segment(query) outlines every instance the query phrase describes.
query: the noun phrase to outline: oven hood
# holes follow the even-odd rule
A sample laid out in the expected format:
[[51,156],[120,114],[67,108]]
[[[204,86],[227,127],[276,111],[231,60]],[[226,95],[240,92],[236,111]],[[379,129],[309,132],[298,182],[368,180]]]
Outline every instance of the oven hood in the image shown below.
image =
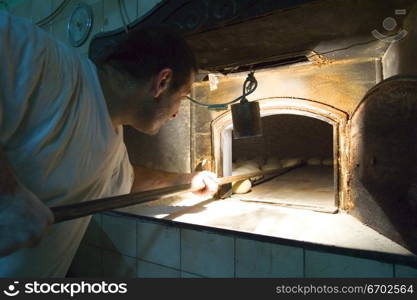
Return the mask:
[[[390,44],[380,38],[394,35],[401,31],[406,12],[413,6],[414,0],[381,1],[377,0],[291,0],[283,1],[261,0],[178,0],[174,1],[162,1],[148,13],[128,25],[128,31],[157,24],[165,24],[177,29],[184,35],[197,55],[202,70],[228,72],[240,66],[248,66],[266,63],[273,65],[279,65],[305,59],[320,63],[339,58],[359,57],[381,57]],[[119,41],[126,37],[125,29],[121,28],[116,30],[97,34],[90,44],[89,57],[97,62],[108,55]],[[384,24],[385,20],[390,22]]]

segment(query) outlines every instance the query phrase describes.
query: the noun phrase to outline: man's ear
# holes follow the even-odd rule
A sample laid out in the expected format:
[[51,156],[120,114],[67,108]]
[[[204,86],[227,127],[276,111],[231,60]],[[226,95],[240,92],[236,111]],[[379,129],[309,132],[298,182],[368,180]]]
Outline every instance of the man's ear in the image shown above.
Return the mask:
[[170,84],[172,80],[173,73],[172,69],[168,68],[163,68],[155,77],[153,83],[153,95],[155,98],[159,97],[162,93],[168,89]]

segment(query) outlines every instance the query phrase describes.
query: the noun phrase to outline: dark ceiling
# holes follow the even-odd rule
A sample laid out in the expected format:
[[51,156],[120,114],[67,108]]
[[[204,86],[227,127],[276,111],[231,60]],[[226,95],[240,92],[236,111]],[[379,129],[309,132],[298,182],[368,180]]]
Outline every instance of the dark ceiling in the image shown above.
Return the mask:
[[[372,32],[380,33],[383,37],[395,35],[402,30],[401,26],[408,12],[417,0],[400,0],[392,1],[370,0],[256,0],[177,0],[162,2],[146,15],[136,20],[129,26],[130,30],[157,24],[167,24],[181,31],[197,55],[201,68],[207,70],[216,71],[234,67],[272,61],[288,60],[288,58],[319,53],[329,54],[339,49],[344,50],[352,48],[351,52],[342,51],[344,55],[355,55],[373,57],[381,56],[389,44],[379,40]],[[96,35],[91,43],[89,55],[94,61],[106,56],[117,43],[126,36],[123,29]],[[360,46],[354,50],[352,45]]]

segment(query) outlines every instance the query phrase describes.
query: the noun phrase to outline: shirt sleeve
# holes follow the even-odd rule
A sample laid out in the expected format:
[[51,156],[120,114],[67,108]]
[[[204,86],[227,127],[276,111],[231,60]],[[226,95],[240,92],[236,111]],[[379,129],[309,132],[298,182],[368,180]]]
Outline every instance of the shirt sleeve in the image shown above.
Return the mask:
[[[0,98],[0,137],[1,135],[2,127],[3,111],[3,104],[2,106],[3,101],[1,97]],[[2,144],[0,140],[0,142],[0,147]]]
[[[4,12],[0,11],[0,70],[6,70],[5,56],[8,54],[7,48],[8,46],[7,28],[7,24],[6,20],[7,16]],[[7,77],[6,72],[0,72],[0,145],[4,144],[3,143],[2,137],[4,129],[3,128],[3,120],[4,108],[3,108],[5,100],[7,89],[8,91],[7,82]]]
[[[30,114],[38,113],[51,105],[62,90],[63,83],[68,84],[64,87],[72,85],[74,80],[73,70],[77,68],[76,57],[70,49],[66,50],[62,43],[54,39],[51,35],[35,25],[29,20],[11,15],[4,11],[0,11],[0,138],[0,144],[6,145],[19,128],[19,133],[26,127],[33,126]],[[26,126],[22,126],[22,122],[26,122]]]
[[36,38],[36,35],[31,27],[34,27],[29,20],[13,16],[3,11],[0,11],[0,105],[0,144],[6,144],[8,138],[15,132],[24,116],[27,106],[27,100],[30,96],[33,81],[27,80],[28,74],[31,70],[25,68],[30,60],[32,60],[31,56],[36,54],[38,47],[31,48]]

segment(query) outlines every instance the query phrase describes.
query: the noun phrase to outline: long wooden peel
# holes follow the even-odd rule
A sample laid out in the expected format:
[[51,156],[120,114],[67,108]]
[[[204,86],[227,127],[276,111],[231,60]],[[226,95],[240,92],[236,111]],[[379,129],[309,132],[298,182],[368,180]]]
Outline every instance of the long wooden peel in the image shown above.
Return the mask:
[[[57,223],[82,217],[100,212],[124,207],[133,205],[162,199],[193,191],[191,184],[182,184],[173,186],[157,189],[117,196],[82,202],[68,205],[52,207],[51,208],[55,218],[54,223]],[[222,185],[262,175],[275,174],[281,174],[286,172],[291,168],[287,168],[283,169],[275,169],[268,171],[262,171],[239,175],[218,178],[221,186]]]
[[254,172],[238,175],[229,176],[218,178],[218,181],[219,179],[221,185],[224,184],[230,183],[247,179],[260,176],[272,175],[276,176],[284,173],[293,168],[291,167],[287,167],[289,168],[279,168],[273,169],[266,171],[260,171]]
[[163,188],[140,192],[104,198],[67,205],[52,207],[50,208],[54,215],[54,223],[57,223],[82,217],[100,212],[124,207],[156,200],[181,194],[182,193],[192,192],[191,184],[183,184]]

